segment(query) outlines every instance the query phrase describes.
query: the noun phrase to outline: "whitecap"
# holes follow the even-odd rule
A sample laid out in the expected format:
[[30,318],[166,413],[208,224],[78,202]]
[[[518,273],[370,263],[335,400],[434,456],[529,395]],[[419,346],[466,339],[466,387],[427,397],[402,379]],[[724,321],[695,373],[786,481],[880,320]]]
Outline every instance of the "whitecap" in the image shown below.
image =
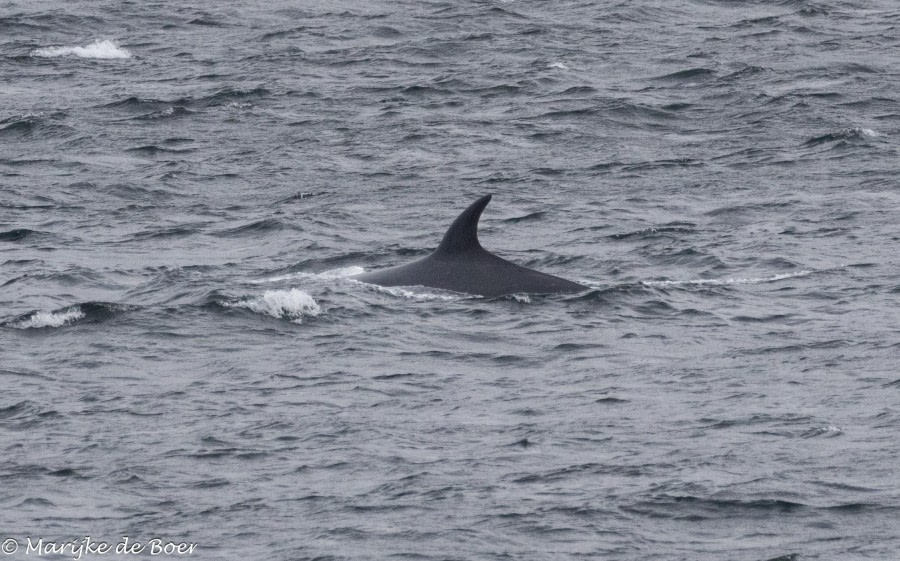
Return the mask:
[[851,139],[863,137],[865,136],[875,138],[883,137],[886,135],[872,129],[857,126],[850,128],[845,128],[838,132],[836,136],[840,138],[846,138]]
[[38,311],[23,319],[7,324],[11,327],[19,329],[23,329],[53,327],[59,327],[86,317],[78,305],[63,310],[52,312]]
[[98,40],[86,46],[56,47],[47,47],[37,49],[31,53],[32,56],[49,58],[62,57],[72,55],[83,58],[98,59],[124,59],[131,58],[132,54],[127,50],[117,46],[112,40]]
[[165,109],[157,112],[154,112],[144,116],[144,118],[149,119],[153,119],[166,117],[174,115],[176,111],[176,107],[169,107]]
[[886,135],[872,129],[864,128],[860,128],[861,133],[866,136],[873,137],[882,137]]
[[16,118],[16,120],[21,121],[28,121],[37,119],[41,119],[47,116],[45,112],[39,112],[41,111],[35,113],[31,112],[23,115],[20,117]]
[[245,308],[249,310],[276,318],[289,318],[295,323],[302,323],[302,316],[318,316],[321,312],[321,308],[311,295],[304,291],[295,288],[290,290],[277,290],[267,291],[260,296],[233,302],[223,302],[224,306]]
[[644,286],[662,287],[692,285],[732,285],[755,284],[775,282],[791,278],[801,277],[809,275],[814,272],[807,270],[797,271],[798,272],[774,275],[769,277],[753,278],[704,279],[687,280],[647,281],[641,281]]
[[557,69],[567,70],[569,67],[563,63],[556,61],[558,62],[549,63],[548,68]]
[[805,432],[802,436],[805,438],[819,437],[820,436],[828,438],[839,436],[843,434],[843,429],[833,425],[826,426],[813,428]]

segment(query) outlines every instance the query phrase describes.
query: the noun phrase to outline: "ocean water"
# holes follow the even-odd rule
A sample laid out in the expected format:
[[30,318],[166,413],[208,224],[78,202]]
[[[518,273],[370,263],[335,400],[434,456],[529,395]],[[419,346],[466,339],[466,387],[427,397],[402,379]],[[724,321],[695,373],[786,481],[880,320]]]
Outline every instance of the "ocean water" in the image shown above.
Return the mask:
[[[612,3],[576,1],[166,2],[0,1],[0,404],[0,540],[16,539],[15,559],[28,559],[26,539],[58,543],[150,541],[196,544],[193,553],[155,558],[229,559],[607,560],[887,560],[900,552],[900,310],[900,177],[900,6],[894,0],[685,0]],[[426,255],[461,209],[486,192],[494,194],[480,227],[482,245],[509,260],[591,286],[582,294],[487,299],[417,287],[383,289],[349,277]],[[133,555],[89,553],[81,559],[125,559]],[[42,559],[73,559],[74,546]]]

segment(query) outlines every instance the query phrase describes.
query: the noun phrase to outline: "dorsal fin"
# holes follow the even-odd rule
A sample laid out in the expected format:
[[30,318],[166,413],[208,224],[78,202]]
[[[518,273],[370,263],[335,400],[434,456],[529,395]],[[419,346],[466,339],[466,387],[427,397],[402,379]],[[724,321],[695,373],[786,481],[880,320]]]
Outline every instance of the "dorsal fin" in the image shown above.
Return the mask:
[[438,254],[445,253],[458,253],[481,248],[477,235],[478,222],[483,211],[493,196],[489,194],[482,197],[473,203],[456,218],[447,231],[440,244],[434,253]]

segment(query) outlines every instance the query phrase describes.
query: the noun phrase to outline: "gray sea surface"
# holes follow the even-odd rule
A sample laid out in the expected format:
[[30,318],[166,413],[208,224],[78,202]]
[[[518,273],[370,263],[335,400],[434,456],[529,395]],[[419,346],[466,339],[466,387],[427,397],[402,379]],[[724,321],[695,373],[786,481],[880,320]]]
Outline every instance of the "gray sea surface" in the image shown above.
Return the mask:
[[[404,1],[328,2],[0,1],[0,538],[19,544],[11,559],[70,559],[82,540],[193,543],[193,554],[139,557],[176,559],[644,560],[889,560],[900,556],[900,174],[900,4],[893,0]],[[420,287],[380,289],[349,277],[428,255],[458,212],[486,193],[494,194],[479,229],[483,246],[508,260],[591,286],[579,295],[481,298]],[[61,555],[26,553],[27,539],[76,544]],[[129,559],[136,555],[88,553],[81,559]]]

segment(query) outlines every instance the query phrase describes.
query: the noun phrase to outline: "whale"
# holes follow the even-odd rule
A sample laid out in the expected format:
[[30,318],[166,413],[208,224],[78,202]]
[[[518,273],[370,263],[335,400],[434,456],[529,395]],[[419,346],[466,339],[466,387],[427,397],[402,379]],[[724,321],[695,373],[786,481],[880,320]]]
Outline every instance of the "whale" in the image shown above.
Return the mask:
[[551,294],[574,293],[589,290],[586,286],[555,276],[524,267],[506,260],[484,249],[478,239],[478,224],[483,211],[493,197],[488,194],[475,201],[453,221],[440,243],[429,255],[406,264],[364,273],[350,278],[361,282],[385,287],[408,286],[422,286],[486,297],[497,297],[518,294]]

